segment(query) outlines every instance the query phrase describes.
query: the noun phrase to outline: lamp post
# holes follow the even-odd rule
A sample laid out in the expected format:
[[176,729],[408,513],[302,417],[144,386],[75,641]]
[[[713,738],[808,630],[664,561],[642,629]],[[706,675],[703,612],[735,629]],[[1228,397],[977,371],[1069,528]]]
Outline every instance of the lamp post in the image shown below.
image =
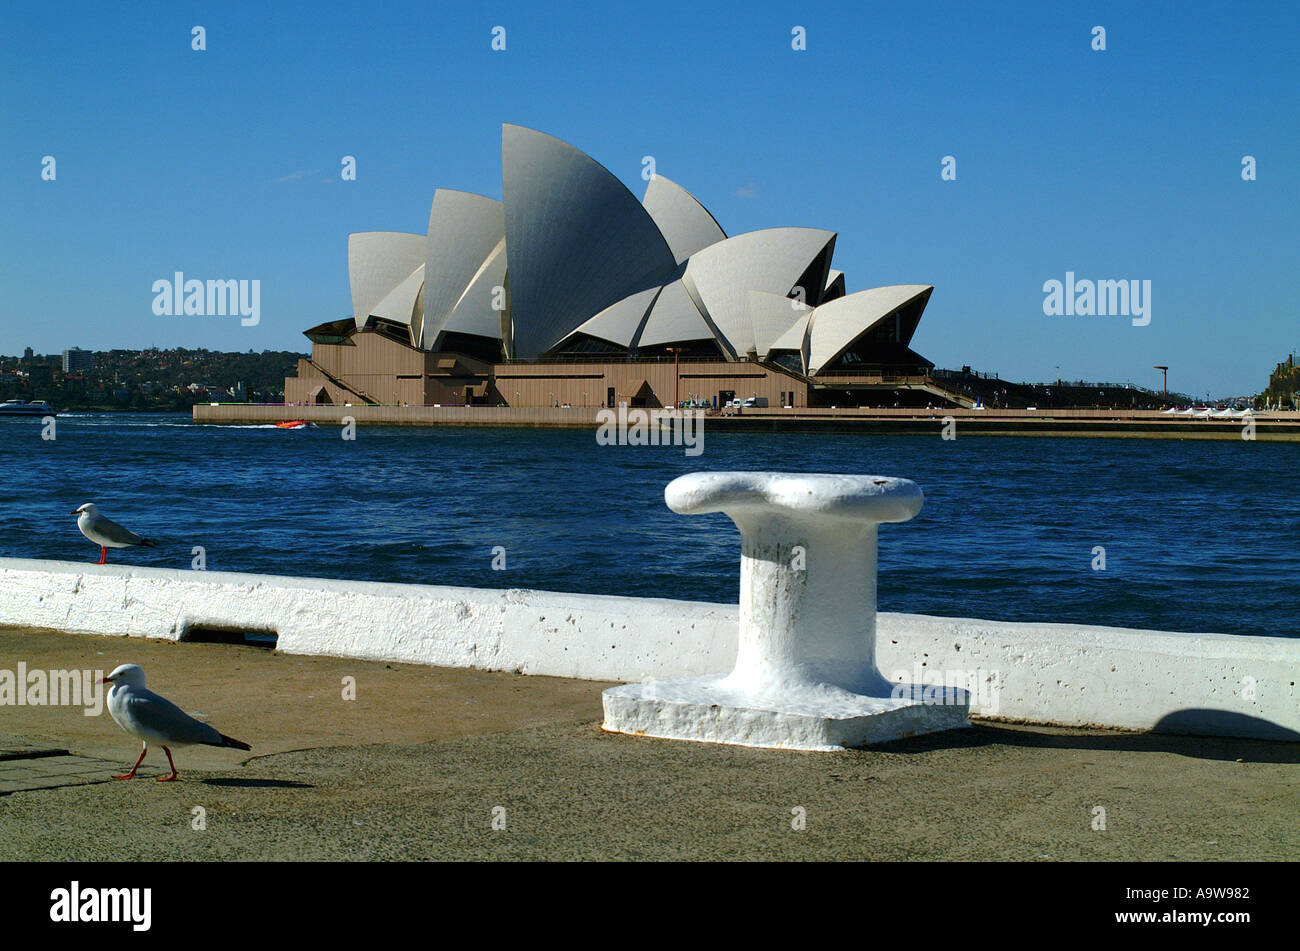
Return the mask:
[[680,353],[683,348],[677,347],[666,347],[667,351],[674,353],[674,395],[673,408],[677,409],[679,401],[679,380],[680,382],[679,367]]
[[1156,365],[1152,368],[1162,371],[1163,378],[1162,389],[1162,396],[1167,397],[1167,374],[1168,366]]

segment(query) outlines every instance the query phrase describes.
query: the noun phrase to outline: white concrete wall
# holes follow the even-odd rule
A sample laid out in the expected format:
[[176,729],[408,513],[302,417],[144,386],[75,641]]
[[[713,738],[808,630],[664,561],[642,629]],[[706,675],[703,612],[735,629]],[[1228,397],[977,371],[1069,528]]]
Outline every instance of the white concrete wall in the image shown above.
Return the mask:
[[[0,625],[39,627],[75,633],[184,639],[194,627],[276,632],[280,651],[615,681],[628,681],[726,672],[734,664],[739,610],[733,605],[544,592],[374,583],[0,558]],[[972,697],[973,714],[1029,722],[1300,739],[1300,638],[1189,634],[1045,623],[1017,623],[881,613],[878,622],[877,661],[886,678],[911,682],[927,672],[975,673],[983,685],[991,674],[1001,689]]]
[[456,667],[471,667],[598,680],[620,680],[728,669],[734,661],[738,608],[731,606],[508,589],[484,589],[362,582],[0,558],[0,624],[47,628],[73,633],[184,639],[191,629],[204,627],[277,633],[279,649],[287,653],[344,656]]
[[895,681],[894,671],[907,671],[907,681],[914,681],[917,662],[943,671],[995,671],[1002,686],[991,706],[980,695],[973,698],[972,714],[1034,723],[1158,730],[1163,732],[1250,736],[1300,741],[1300,637],[1264,637],[1166,632],[1071,624],[1025,623],[882,613],[878,617],[878,664],[887,678]]

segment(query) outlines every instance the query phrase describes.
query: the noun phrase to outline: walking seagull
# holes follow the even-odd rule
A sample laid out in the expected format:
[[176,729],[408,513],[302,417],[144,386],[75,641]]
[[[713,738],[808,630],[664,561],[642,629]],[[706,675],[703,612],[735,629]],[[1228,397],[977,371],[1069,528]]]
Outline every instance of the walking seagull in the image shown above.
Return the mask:
[[108,547],[121,548],[135,546],[156,547],[156,541],[142,537],[100,514],[95,503],[85,503],[71,513],[78,516],[77,525],[84,536],[101,547],[100,560],[94,564],[104,565],[106,561]]
[[128,774],[113,777],[124,781],[133,778],[147,753],[147,742],[152,739],[160,742],[171,767],[171,775],[158,778],[160,782],[177,780],[177,772],[168,744],[179,746],[201,744],[250,751],[249,745],[221,733],[211,726],[192,717],[166,699],[145,688],[145,672],[136,664],[125,664],[114,669],[101,683],[112,684],[107,705],[112,718],[127,732],[143,739],[143,747],[139,758]]

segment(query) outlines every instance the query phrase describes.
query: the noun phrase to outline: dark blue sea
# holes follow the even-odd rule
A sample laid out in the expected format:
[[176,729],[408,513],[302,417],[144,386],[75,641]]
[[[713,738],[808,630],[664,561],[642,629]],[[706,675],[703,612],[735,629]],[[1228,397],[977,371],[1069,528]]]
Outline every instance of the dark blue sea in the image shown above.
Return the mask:
[[[186,415],[61,415],[55,441],[42,440],[39,419],[0,419],[0,556],[93,562],[99,553],[77,530],[71,509],[93,500],[105,515],[161,542],[160,548],[110,552],[110,563],[190,568],[193,546],[204,546],[208,569],[364,580],[635,595],[736,602],[740,536],[725,515],[680,517],[663,504],[663,486],[688,471],[744,469],[869,473],[913,478],[926,493],[924,509],[913,521],[880,529],[879,606],[883,610],[1007,620],[1073,622],[1194,632],[1300,636],[1300,444],[1119,439],[819,435],[706,432],[703,456],[687,458],[681,447],[599,447],[591,430],[358,428],[355,441],[344,441],[337,426],[286,432],[273,427],[194,426]],[[506,571],[492,571],[493,547],[505,547]],[[1093,570],[1095,546],[1105,548],[1105,571]]]

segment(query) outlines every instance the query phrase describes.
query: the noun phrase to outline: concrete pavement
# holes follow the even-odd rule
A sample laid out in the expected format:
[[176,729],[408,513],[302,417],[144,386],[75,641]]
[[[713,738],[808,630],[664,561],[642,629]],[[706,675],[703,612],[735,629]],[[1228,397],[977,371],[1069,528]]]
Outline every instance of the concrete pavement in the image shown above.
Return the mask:
[[[0,858],[25,860],[728,859],[1284,860],[1300,852],[1300,745],[1274,742],[992,726],[901,742],[868,751],[813,755],[610,735],[599,730],[601,683],[313,657],[282,656],[255,648],[0,630],[0,668],[107,669],[128,661],[143,665],[152,688],[253,747],[252,754],[200,747],[176,752],[181,782],[158,784],[166,760],[154,748],[136,781],[107,780],[107,768],[125,772],[139,748],[106,714],[86,718],[78,707],[0,706],[0,750],[60,749],[98,763],[106,777],[81,784],[4,792],[5,769],[33,769],[34,759],[0,759]],[[344,700],[345,677],[355,678],[355,700]]]

